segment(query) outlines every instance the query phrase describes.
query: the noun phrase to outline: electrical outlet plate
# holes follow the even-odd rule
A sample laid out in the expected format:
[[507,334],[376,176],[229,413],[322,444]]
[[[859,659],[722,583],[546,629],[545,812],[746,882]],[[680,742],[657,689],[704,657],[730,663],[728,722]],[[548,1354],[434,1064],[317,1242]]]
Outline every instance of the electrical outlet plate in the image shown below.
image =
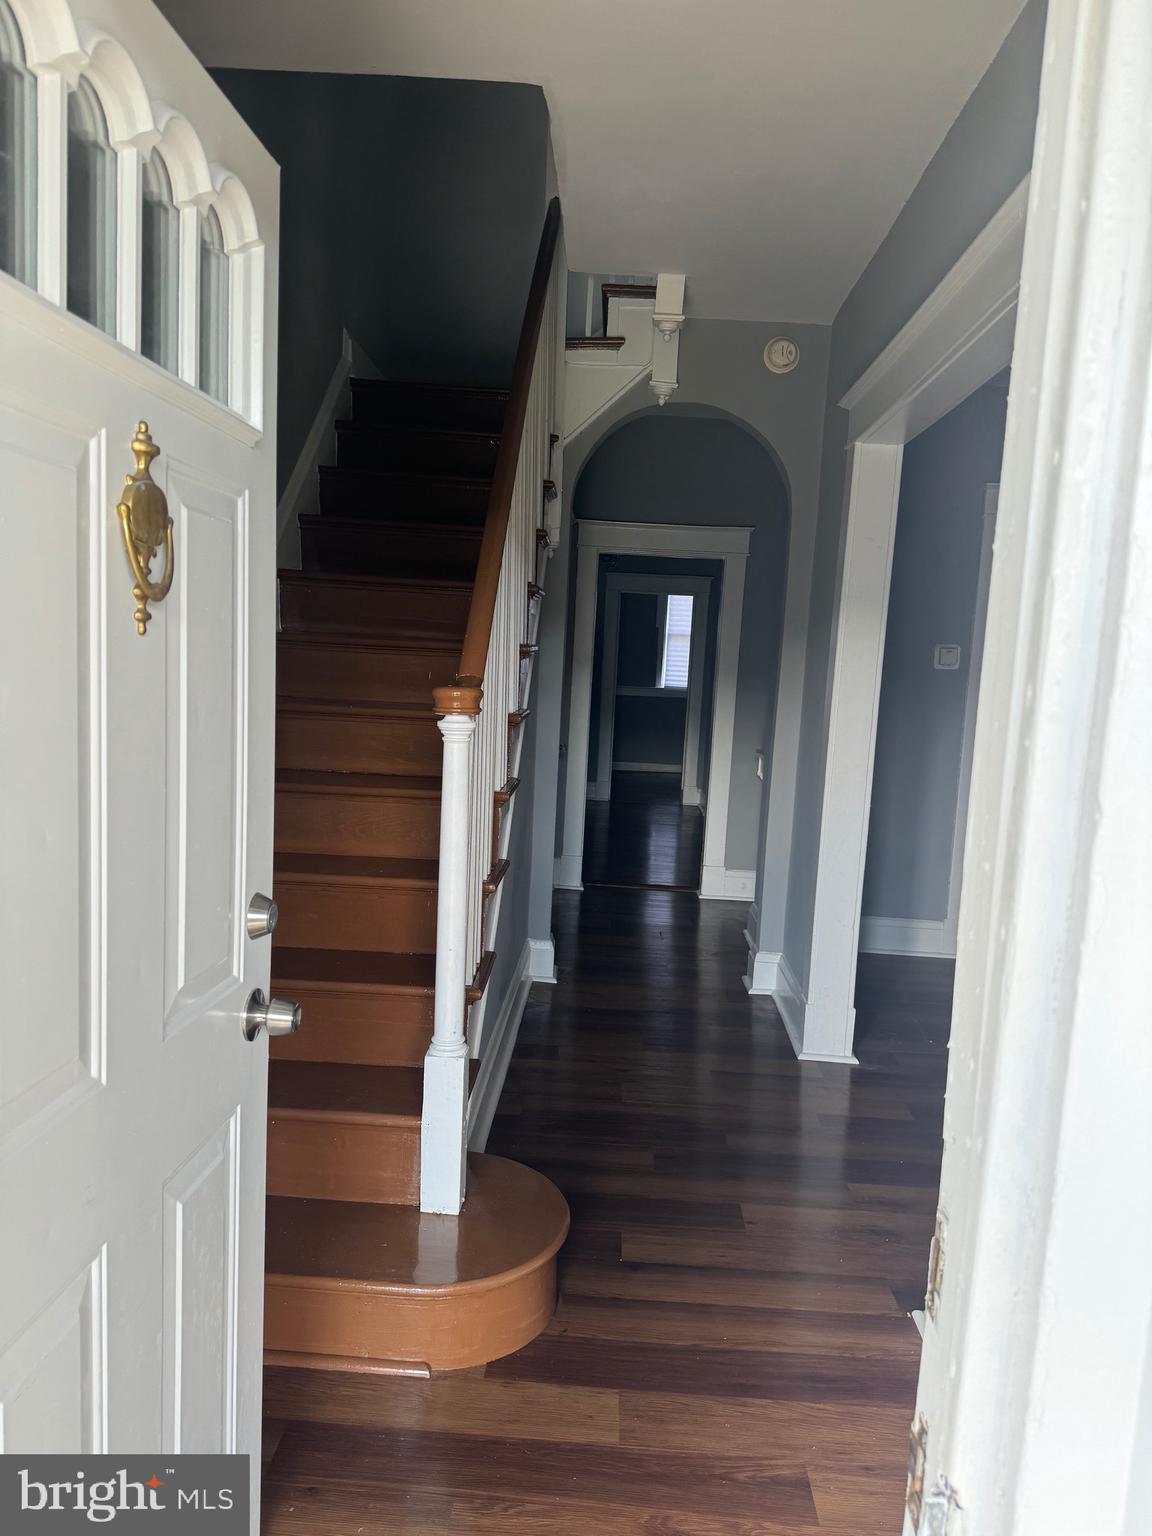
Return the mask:
[[961,647],[954,643],[944,643],[936,646],[934,653],[934,667],[938,670],[959,670],[961,655]]

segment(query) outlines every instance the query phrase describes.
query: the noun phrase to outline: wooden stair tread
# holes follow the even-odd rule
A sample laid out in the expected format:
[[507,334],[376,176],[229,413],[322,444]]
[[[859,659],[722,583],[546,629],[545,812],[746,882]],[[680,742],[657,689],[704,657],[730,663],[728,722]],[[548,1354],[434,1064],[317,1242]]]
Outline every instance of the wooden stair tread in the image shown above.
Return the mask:
[[352,700],[305,695],[282,696],[277,705],[277,713],[291,713],[325,715],[339,717],[426,720],[435,715],[431,697],[426,705],[412,700],[382,700],[378,699]]
[[274,874],[279,877],[311,879],[315,878],[332,881],[420,887],[437,885],[438,863],[434,860],[293,852],[277,852],[274,856]]
[[468,1197],[459,1217],[435,1217],[435,1241],[429,1241],[429,1218],[413,1208],[345,1201],[269,1198],[266,1267],[270,1283],[282,1286],[432,1296],[487,1289],[550,1260],[568,1234],[569,1212],[561,1193],[542,1174],[509,1160],[484,1154],[468,1155]]
[[500,432],[490,429],[478,429],[422,424],[363,421],[341,417],[335,423],[336,432],[371,435],[401,435],[406,439],[428,438],[430,451],[434,450],[436,443],[449,439],[460,439],[493,442],[499,441]]
[[460,639],[458,634],[426,632],[414,634],[402,623],[395,633],[389,634],[374,629],[353,631],[338,627],[317,626],[302,630],[282,631],[277,638],[278,647],[295,649],[326,648],[400,656],[458,654],[460,649]]
[[333,514],[301,513],[299,519],[302,528],[314,527],[323,531],[338,529],[375,536],[389,530],[399,534],[410,535],[414,532],[422,532],[431,539],[462,538],[479,541],[482,534],[482,526],[474,522],[437,522],[422,526],[411,519],[393,519],[386,517],[358,517]]
[[272,974],[278,984],[287,988],[298,982],[313,988],[376,989],[408,993],[434,994],[435,956],[431,953],[397,953],[381,951],[273,947]]
[[370,573],[342,573],[311,570],[282,569],[276,573],[281,584],[308,586],[322,585],[340,589],[362,588],[383,594],[398,590],[415,590],[431,596],[443,591],[455,596],[472,589],[474,582],[462,579],[374,575]]
[[460,384],[441,384],[422,381],[401,381],[353,376],[351,383],[355,389],[373,393],[387,394],[392,393],[456,396],[475,396],[506,401],[510,398],[510,388],[503,386]]
[[566,350],[601,350],[618,351],[624,346],[626,338],[621,336],[572,336],[566,337],[565,344]]
[[483,475],[455,474],[444,470],[428,473],[407,469],[371,469],[360,467],[321,465],[318,470],[319,478],[325,481],[365,481],[375,485],[391,485],[394,490],[403,485],[419,490],[431,490],[435,488],[448,488],[454,490],[490,490],[492,477]]
[[321,791],[330,790],[346,793],[371,794],[409,798],[420,795],[434,798],[440,797],[442,781],[439,776],[395,774],[329,770],[295,769],[282,769],[277,772],[276,783],[278,788]]
[[288,1114],[296,1117],[357,1119],[418,1124],[422,1106],[423,1069],[415,1066],[374,1066],[273,1059],[269,1065],[269,1114],[273,1117]]

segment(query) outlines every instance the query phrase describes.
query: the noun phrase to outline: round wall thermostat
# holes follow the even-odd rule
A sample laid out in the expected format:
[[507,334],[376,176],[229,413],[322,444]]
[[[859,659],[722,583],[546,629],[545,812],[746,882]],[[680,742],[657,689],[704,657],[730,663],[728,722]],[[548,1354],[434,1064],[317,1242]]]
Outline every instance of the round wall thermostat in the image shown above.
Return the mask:
[[799,359],[799,349],[796,343],[788,337],[779,336],[769,341],[764,350],[764,363],[771,372],[778,374],[786,374],[795,369]]

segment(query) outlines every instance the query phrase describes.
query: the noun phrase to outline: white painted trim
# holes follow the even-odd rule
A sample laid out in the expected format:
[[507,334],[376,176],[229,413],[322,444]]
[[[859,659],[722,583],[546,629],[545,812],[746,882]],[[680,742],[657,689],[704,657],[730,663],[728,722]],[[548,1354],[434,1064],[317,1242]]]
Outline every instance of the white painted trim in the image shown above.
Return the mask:
[[861,920],[859,946],[861,952],[893,955],[955,957],[955,942],[949,940],[946,922],[939,920],[864,916]]
[[[599,726],[596,778],[589,783],[588,798],[604,802],[611,799],[611,776],[613,771],[667,771],[669,766],[613,762],[616,702],[621,696],[684,697],[686,705],[680,772],[682,805],[701,805],[701,787],[697,781],[704,684],[703,670],[711,612],[713,582],[712,577],[632,574],[612,571],[605,580],[603,643],[601,660]],[[661,596],[674,592],[692,595],[694,604],[688,687],[684,690],[671,690],[618,686],[620,596],[624,593],[649,593]]]
[[532,940],[527,940],[497,1016],[485,1029],[484,1052],[480,1067],[468,1101],[467,1122],[467,1146],[470,1151],[484,1151],[510,1065],[523,1015],[534,979],[531,974],[532,960]]
[[782,955],[778,952],[758,950],[753,935],[754,929],[751,925],[744,935],[749,951],[748,969],[743,979],[743,983],[750,996],[772,996],[779,986]]
[[579,892],[583,890],[582,875],[583,856],[582,852],[578,855],[557,855],[554,860],[554,888],[570,890]]
[[780,954],[778,962],[778,985],[771,995],[794,1050],[799,1060],[849,1066],[859,1064],[853,1053],[840,1054],[805,1048],[807,1033],[808,998],[785,954]]
[[674,775],[679,779],[681,772],[681,765],[674,763],[658,763],[614,761],[612,767],[613,772],[632,772]]
[[1152,1397],[1152,1073],[1147,996],[1148,872],[1152,862],[1152,804],[1146,787],[1152,744],[1148,681],[1152,673],[1152,14],[1146,0],[1050,0],[1046,45],[975,743],[954,1000],[940,1201],[948,1222],[947,1268],[937,1317],[927,1321],[916,1412],[928,1422],[926,1488],[954,1487],[967,1531],[1028,1536],[1135,1536],[1152,1528],[1148,1443]]
[[[586,520],[576,523],[576,590],[567,737],[563,842],[556,882],[561,888],[582,889],[582,875],[593,661],[600,553],[720,560],[724,566],[716,651],[716,684],[713,690],[713,717],[703,853],[704,874],[713,886],[721,881],[725,855],[745,571],[753,528],[620,523]],[[701,895],[719,894],[703,887]]]
[[544,940],[528,939],[529,954],[526,973],[534,983],[540,984],[555,985],[558,979],[556,967],[554,938],[550,937]]
[[735,869],[705,864],[702,869],[699,897],[706,900],[729,900],[750,903],[755,895],[756,870],[752,869]]
[[380,371],[355,340],[344,329],[340,355],[277,507],[277,542],[278,562],[281,567],[299,562],[299,538],[298,523],[300,515],[318,510],[318,473],[321,463],[334,455],[335,422],[346,407],[349,382],[352,376],[380,378]]
[[982,534],[975,606],[971,630],[956,808],[950,869],[948,910],[944,925],[945,952],[955,954],[958,933],[964,857],[980,677],[982,668],[999,487],[999,483],[986,485],[982,521]]
[[804,1053],[838,1061],[850,1057],[855,1023],[854,992],[883,651],[903,445],[1011,363],[1028,183],[1021,184],[912,318],[840,402],[850,411],[844,545],[838,584],[835,631],[830,659],[830,706],[804,1026]]
[[984,369],[982,339],[1007,318],[1011,334],[1019,285],[1029,184],[1026,176],[917,311],[838,402],[849,414],[849,438],[892,443],[906,443],[1003,368]]

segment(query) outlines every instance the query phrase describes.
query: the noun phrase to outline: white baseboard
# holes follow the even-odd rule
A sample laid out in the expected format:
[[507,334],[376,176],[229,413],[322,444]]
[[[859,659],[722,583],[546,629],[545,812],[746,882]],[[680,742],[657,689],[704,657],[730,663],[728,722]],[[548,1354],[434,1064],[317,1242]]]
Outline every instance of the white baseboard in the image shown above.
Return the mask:
[[701,806],[703,801],[702,793],[699,786],[686,786],[682,792],[682,804],[686,806],[697,807]]
[[611,788],[610,781],[603,783],[597,780],[588,781],[586,797],[588,800],[605,801],[611,800]]
[[544,940],[528,939],[528,948],[527,975],[531,981],[535,983],[556,985],[557,979],[554,940],[550,937]]
[[529,973],[533,941],[526,941],[520,960],[496,1017],[484,1030],[484,1054],[468,1103],[467,1143],[470,1151],[484,1151],[501,1095],[533,979]]
[[745,938],[749,946],[749,958],[748,969],[743,979],[744,985],[749,994],[754,996],[773,995],[779,986],[779,976],[782,957],[779,952],[757,950],[750,932],[746,931]]
[[381,372],[345,329],[340,356],[277,508],[277,542],[278,562],[282,566],[299,558],[298,520],[301,513],[318,510],[318,470],[322,462],[332,455],[333,426],[340,415],[350,377],[379,377]]
[[750,902],[755,898],[755,870],[731,869],[718,866],[704,865],[701,874],[700,899],[727,900]]
[[578,891],[583,891],[582,872],[583,855],[559,855],[554,862],[554,888]]
[[625,762],[615,761],[612,766],[613,772],[632,772],[674,775],[679,776],[681,772],[681,764],[638,762]]
[[859,948],[862,952],[901,955],[921,955],[953,958],[956,950],[946,933],[945,921],[905,918],[861,917]]
[[772,996],[798,1060],[842,1065],[855,1065],[859,1062],[853,1054],[832,1054],[804,1049],[804,1040],[809,1027],[812,1008],[785,955],[781,954],[778,963],[778,985]]

